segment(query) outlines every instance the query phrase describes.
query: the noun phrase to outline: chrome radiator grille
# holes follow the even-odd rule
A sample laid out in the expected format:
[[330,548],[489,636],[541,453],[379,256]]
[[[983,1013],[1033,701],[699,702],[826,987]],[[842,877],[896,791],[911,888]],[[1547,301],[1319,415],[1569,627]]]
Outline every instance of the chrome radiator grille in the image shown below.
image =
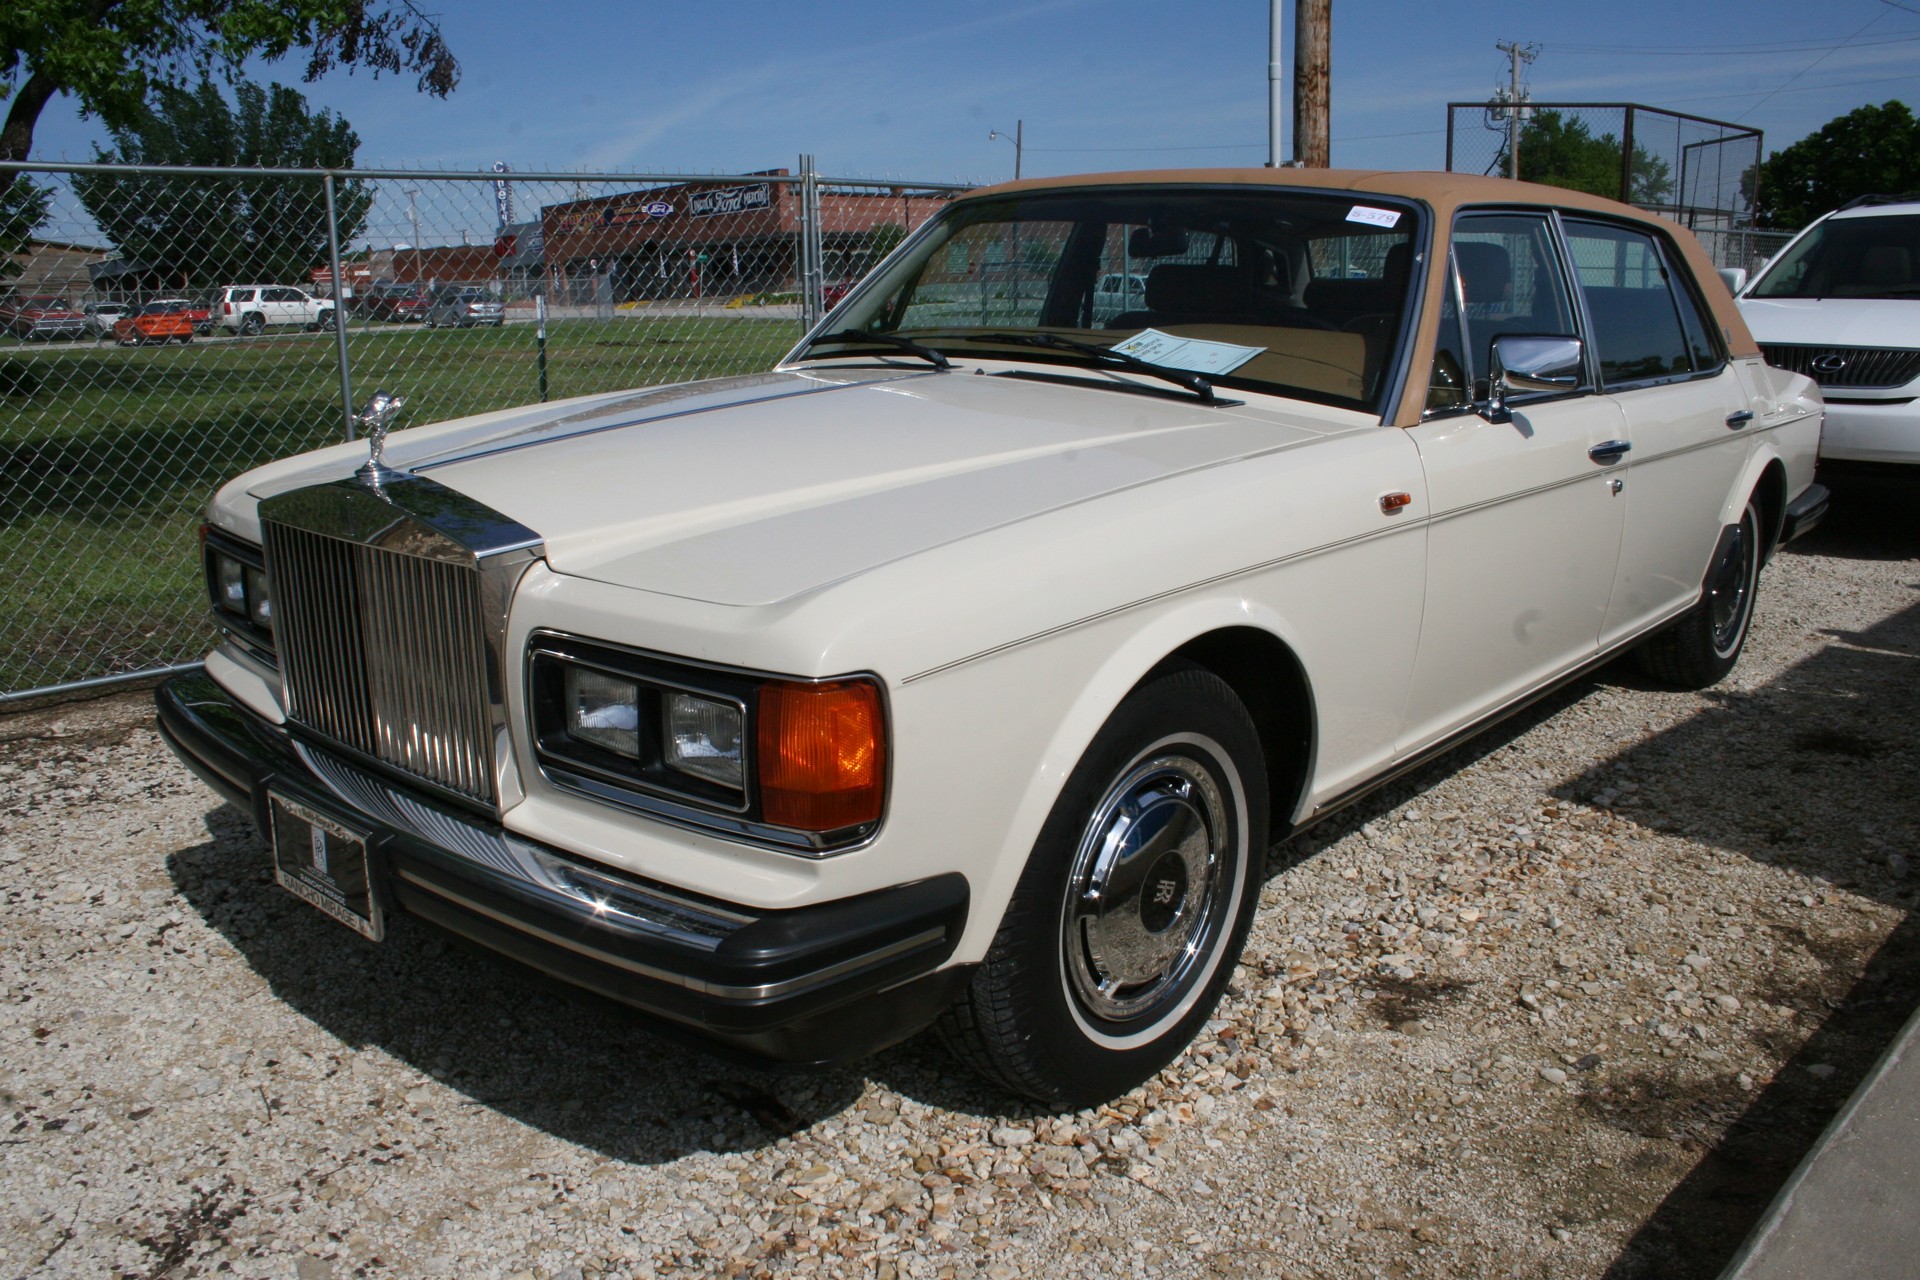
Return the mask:
[[1889,389],[1904,386],[1920,373],[1920,350],[1772,344],[1762,344],[1762,351],[1768,364],[1810,377],[1825,387],[1865,389]]
[[480,574],[472,567],[388,550],[266,521],[262,533],[274,593],[275,631],[292,719],[344,746],[466,798],[486,804],[495,802],[489,727],[487,651],[482,623]]

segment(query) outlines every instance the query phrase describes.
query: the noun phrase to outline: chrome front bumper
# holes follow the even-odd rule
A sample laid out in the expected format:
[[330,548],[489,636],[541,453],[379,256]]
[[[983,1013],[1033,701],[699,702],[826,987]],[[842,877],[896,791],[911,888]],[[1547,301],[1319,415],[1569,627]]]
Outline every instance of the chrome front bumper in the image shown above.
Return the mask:
[[757,911],[644,882],[518,836],[302,740],[246,711],[207,676],[197,673],[171,679],[156,691],[159,726],[168,744],[199,777],[269,830],[269,792],[371,833],[367,845],[383,910],[405,912],[580,987],[634,1006],[726,1047],[783,1063],[822,1063],[857,1058],[913,1033],[950,1003],[970,975],[968,966],[939,969],[959,940],[968,905],[967,881],[956,872],[836,901],[782,911]]

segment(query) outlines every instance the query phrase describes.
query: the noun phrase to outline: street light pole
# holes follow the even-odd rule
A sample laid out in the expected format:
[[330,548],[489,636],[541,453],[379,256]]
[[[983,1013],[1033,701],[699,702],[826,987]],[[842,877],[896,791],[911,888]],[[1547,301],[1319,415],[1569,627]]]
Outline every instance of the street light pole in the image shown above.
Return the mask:
[[421,248],[419,222],[416,199],[419,188],[405,188],[409,203],[409,217],[412,229],[412,243],[416,256],[416,274],[417,276]]
[[1016,120],[1016,133],[1010,138],[1005,134],[996,130],[990,130],[989,140],[1007,140],[1013,143],[1016,149],[1016,156],[1014,176],[1015,180],[1019,180],[1021,176],[1023,149],[1023,136],[1024,120]]

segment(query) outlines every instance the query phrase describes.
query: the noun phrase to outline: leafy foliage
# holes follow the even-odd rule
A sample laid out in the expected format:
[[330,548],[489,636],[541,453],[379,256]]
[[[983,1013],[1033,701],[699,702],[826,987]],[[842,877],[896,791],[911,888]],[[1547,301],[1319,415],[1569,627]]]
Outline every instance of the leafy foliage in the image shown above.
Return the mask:
[[870,233],[866,253],[866,268],[870,269],[882,260],[905,239],[906,229],[898,223],[887,222],[875,226]]
[[1920,190],[1920,123],[1906,104],[1893,99],[1880,106],[1865,105],[1832,120],[1816,132],[1769,157],[1761,166],[1758,221],[1771,228],[1797,229],[1857,196],[1876,193],[1900,193]]
[[[283,282],[299,280],[327,260],[328,240],[324,191],[320,180],[276,176],[188,179],[164,175],[85,173],[74,175],[74,192],[114,245],[158,287],[185,288],[228,282]],[[345,120],[327,111],[309,112],[305,97],[287,86],[239,83],[232,108],[210,79],[192,90],[155,86],[155,104],[112,132],[117,149],[95,155],[101,163],[351,169],[359,139]],[[359,234],[373,201],[372,188],[360,180],[335,180],[335,204],[342,243]]]
[[232,80],[249,57],[277,59],[298,48],[308,51],[308,82],[338,66],[368,68],[373,74],[413,72],[422,91],[445,97],[458,83],[459,67],[433,19],[409,0],[8,0],[0,6],[0,101],[12,99],[0,136],[0,159],[26,159],[39,113],[55,93],[68,92],[112,129],[135,125],[155,86],[187,87],[213,73]]
[[[1584,120],[1543,108],[1527,119],[1520,130],[1520,179],[1619,200],[1624,147],[1620,139],[1609,132],[1595,136]],[[1629,193],[1632,204],[1657,204],[1663,202],[1673,189],[1669,164],[1637,144],[1633,149]],[[1494,173],[1509,172],[1508,150],[1503,146]]]
[[30,181],[20,180],[0,193],[0,282],[20,274],[23,264],[15,257],[26,249],[34,233],[45,220],[49,210],[49,193]]

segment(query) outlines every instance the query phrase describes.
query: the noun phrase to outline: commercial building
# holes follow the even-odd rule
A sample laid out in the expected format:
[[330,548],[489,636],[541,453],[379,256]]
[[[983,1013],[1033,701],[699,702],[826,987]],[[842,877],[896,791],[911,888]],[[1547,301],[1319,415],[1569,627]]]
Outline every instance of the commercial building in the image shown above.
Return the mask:
[[[555,302],[614,304],[675,299],[729,298],[796,291],[799,287],[799,240],[802,227],[800,194],[783,169],[712,184],[680,184],[564,202],[542,208],[541,225],[548,294]],[[845,189],[822,185],[819,200],[825,282],[830,285],[860,275],[888,249],[944,205],[947,195],[907,189]]]

